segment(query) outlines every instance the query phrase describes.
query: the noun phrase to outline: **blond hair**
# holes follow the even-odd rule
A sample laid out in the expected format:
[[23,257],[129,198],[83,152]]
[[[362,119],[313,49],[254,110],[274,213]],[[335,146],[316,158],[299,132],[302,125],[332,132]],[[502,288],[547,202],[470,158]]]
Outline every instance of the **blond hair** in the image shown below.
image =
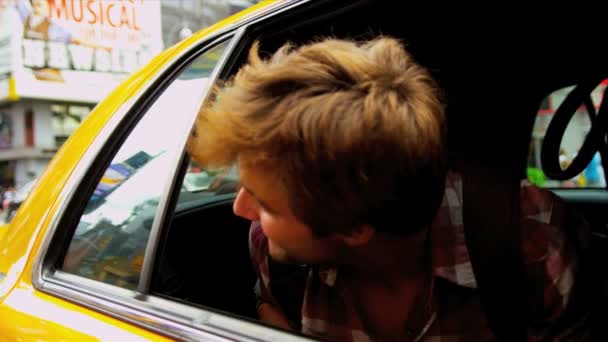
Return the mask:
[[371,224],[379,231],[402,234],[419,229],[431,221],[443,196],[445,172],[445,135],[443,109],[436,84],[427,71],[416,63],[396,39],[381,38],[360,43],[345,40],[329,39],[295,48],[289,45],[282,46],[269,60],[260,59],[257,42],[250,51],[248,64],[216,92],[215,98],[202,108],[189,143],[189,152],[195,160],[209,167],[229,166],[237,160],[269,166],[276,172],[276,179],[287,189],[290,205],[295,215],[320,235],[349,230],[360,224]]

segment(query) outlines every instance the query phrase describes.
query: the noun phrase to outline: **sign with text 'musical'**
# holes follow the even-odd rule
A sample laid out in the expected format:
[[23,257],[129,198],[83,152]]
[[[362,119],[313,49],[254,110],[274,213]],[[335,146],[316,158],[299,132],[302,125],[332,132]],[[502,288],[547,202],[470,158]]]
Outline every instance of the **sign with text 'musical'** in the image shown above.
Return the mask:
[[1,73],[10,74],[14,79],[16,96],[24,98],[45,98],[65,101],[98,102],[124,78],[144,64],[162,50],[161,13],[160,1],[152,0],[4,0],[5,5],[0,7],[0,26],[12,27],[8,31],[1,28],[0,45]]

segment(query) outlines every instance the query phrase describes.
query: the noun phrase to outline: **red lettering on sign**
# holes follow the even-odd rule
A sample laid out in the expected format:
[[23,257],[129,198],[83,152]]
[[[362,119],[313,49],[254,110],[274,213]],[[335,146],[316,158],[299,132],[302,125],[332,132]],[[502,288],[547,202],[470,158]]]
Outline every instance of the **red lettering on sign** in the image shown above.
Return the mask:
[[72,19],[76,22],[81,22],[83,18],[83,7],[82,0],[79,0],[79,6],[77,6],[79,9],[79,16],[77,16],[77,12],[75,9],[74,5],[76,1],[77,0],[72,0],[71,3],[71,7]]
[[[132,7],[132,11],[133,25],[133,29],[139,31],[141,30],[137,23],[137,19],[135,7]],[[143,0],[142,1],[143,3]]]
[[[88,0],[87,3],[87,7],[89,14],[90,12],[91,17],[88,21],[89,24],[95,24],[97,21],[97,15],[95,12],[94,8],[91,6],[94,2],[94,0]],[[103,16],[100,16],[100,18],[103,18]],[[101,2],[100,5],[101,7]]]
[[144,5],[144,0],[125,0],[115,1],[93,0],[47,0],[49,5],[50,13],[51,18],[82,24],[86,23],[93,25],[105,26],[111,28],[129,29],[135,31],[141,31],[142,28],[139,26],[137,16],[138,6]]
[[69,14],[67,9],[66,0],[60,0],[60,4],[58,5],[56,4],[56,0],[48,0],[48,1],[50,12],[51,17],[53,17],[61,19],[62,17],[68,20],[69,20]]
[[120,14],[120,26],[126,25],[128,28],[132,28],[131,27],[129,20],[129,16],[127,12],[127,8],[123,5],[121,5]]
[[110,11],[114,5],[113,3],[112,3],[108,5],[105,12],[107,20],[110,26],[115,27],[117,27],[117,25],[112,22],[110,14]]
[[104,23],[104,17],[103,12],[102,3],[103,2],[99,1],[99,10],[100,24],[103,25]]

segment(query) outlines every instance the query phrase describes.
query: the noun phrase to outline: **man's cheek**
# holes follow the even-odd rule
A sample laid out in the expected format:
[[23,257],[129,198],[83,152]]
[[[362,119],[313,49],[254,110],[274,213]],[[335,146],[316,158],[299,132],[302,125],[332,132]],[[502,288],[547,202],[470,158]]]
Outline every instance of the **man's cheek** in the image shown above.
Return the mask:
[[287,254],[284,249],[283,249],[275,244],[272,240],[269,240],[269,253],[272,258],[276,261],[282,262],[286,262],[288,258],[287,259]]

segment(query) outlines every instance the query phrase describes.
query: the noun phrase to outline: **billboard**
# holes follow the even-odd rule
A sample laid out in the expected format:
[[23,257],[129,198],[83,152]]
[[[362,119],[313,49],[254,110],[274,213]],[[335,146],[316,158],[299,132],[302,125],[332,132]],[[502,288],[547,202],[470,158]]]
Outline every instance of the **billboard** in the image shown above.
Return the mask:
[[13,79],[9,91],[22,98],[42,98],[67,101],[86,102],[98,102],[124,78],[144,64],[162,50],[161,9],[160,1],[154,0],[0,0],[0,73]]

